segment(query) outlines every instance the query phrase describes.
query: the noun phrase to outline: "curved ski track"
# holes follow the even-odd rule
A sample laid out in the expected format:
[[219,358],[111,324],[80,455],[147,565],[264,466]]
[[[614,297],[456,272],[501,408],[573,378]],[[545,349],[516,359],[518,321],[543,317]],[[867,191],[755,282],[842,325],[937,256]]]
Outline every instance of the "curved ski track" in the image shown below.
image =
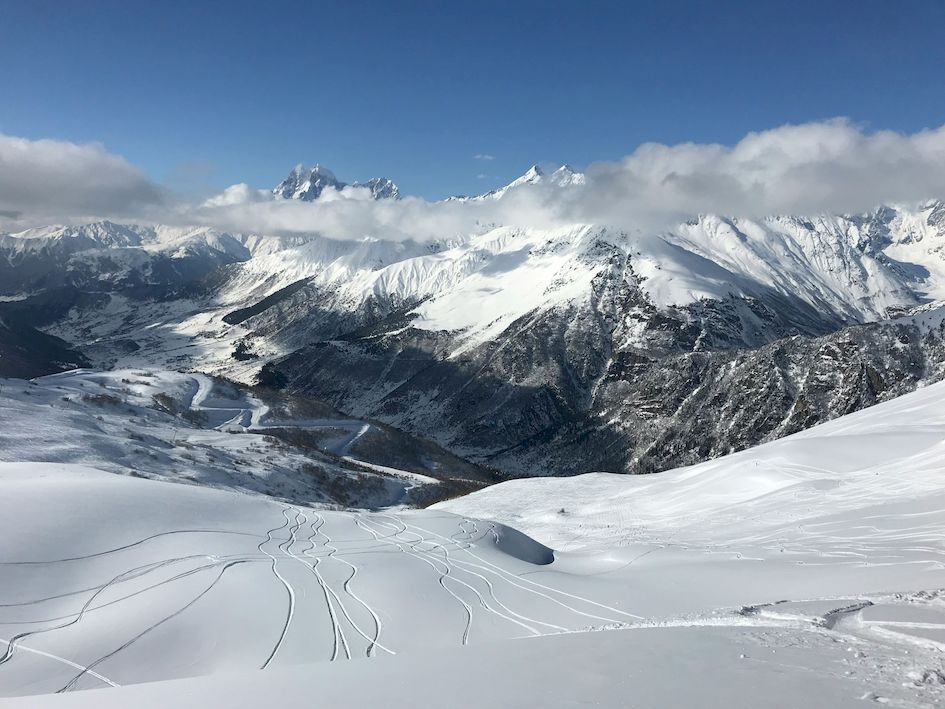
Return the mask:
[[[305,660],[317,659],[324,631],[298,619],[312,617],[311,604],[317,612],[326,614],[332,636],[329,660],[397,653],[383,619],[392,617],[384,607],[384,580],[370,563],[371,557],[390,563],[401,556],[420,586],[429,572],[450,603],[456,606],[462,620],[454,636],[449,624],[440,633],[436,642],[468,645],[481,616],[491,619],[477,635],[508,638],[585,629],[589,619],[605,623],[623,623],[641,618],[590,599],[534,581],[477,553],[477,544],[499,539],[494,525],[456,517],[456,531],[449,537],[394,514],[362,512],[325,512],[284,504],[279,507],[280,521],[263,533],[233,529],[170,529],[99,551],[49,560],[1,561],[0,567],[16,567],[27,576],[64,564],[98,563],[114,570],[99,582],[87,578],[75,588],[66,587],[39,597],[5,597],[0,605],[0,627],[13,627],[0,659],[0,691],[5,673],[15,673],[21,652],[77,671],[67,682],[62,677],[46,691],[67,692],[88,686],[88,679],[110,687],[120,685],[120,665],[112,661],[160,626],[200,621],[196,604],[207,596],[222,600],[225,593],[240,593],[227,579],[227,570],[240,565],[266,568],[272,583],[284,591],[284,604],[272,644],[263,646],[258,668],[296,661],[300,647],[308,648]],[[136,604],[127,616],[127,635],[105,646],[75,650],[74,633],[70,642],[57,643],[58,633],[74,626],[90,630],[115,617],[102,609],[119,609]],[[163,597],[173,602],[143,625],[135,622],[137,609]],[[196,553],[169,556],[160,552],[167,540],[180,540]],[[242,553],[216,552],[221,541],[242,546],[241,538],[259,540]],[[35,635],[43,638],[42,649],[27,644]],[[203,585],[193,587],[197,576],[211,575]],[[300,577],[296,563],[306,570]]]

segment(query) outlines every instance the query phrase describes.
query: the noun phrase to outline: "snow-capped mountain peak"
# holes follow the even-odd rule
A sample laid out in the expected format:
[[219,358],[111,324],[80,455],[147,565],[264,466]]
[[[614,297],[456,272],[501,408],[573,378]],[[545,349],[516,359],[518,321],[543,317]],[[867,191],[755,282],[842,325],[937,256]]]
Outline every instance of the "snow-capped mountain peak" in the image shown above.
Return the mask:
[[567,164],[562,165],[549,174],[538,165],[534,163],[527,171],[517,178],[504,186],[472,198],[459,196],[451,197],[446,201],[466,201],[471,200],[475,201],[489,199],[500,199],[512,190],[531,185],[546,184],[561,187],[566,187],[586,184],[586,178],[584,173],[579,172]]
[[339,190],[344,186],[329,169],[317,164],[310,170],[306,170],[303,165],[299,164],[292,171],[280,184],[273,189],[273,194],[278,198],[311,201],[317,198],[328,186]]
[[586,183],[586,176],[582,173],[576,170],[569,165],[564,164],[552,173],[549,177],[549,181],[553,184],[560,186],[577,185],[582,185]]
[[586,180],[585,175],[567,164],[563,164],[549,174],[537,165],[533,165],[522,175],[504,187],[495,192],[503,194],[510,189],[525,185],[542,184],[550,184],[558,186],[565,186],[585,184]]
[[[303,201],[313,201],[319,197],[325,189],[331,188],[339,191],[350,185],[338,179],[332,171],[317,162],[309,171],[301,164],[297,165],[283,181],[272,190],[273,195],[280,199],[293,199]],[[355,182],[350,186],[357,187],[363,187],[369,189],[374,199],[400,199],[399,188],[389,178],[377,177],[371,179],[364,183]]]
[[544,174],[541,168],[537,165],[532,165],[524,174],[512,182],[509,186],[520,184],[532,183],[540,181]]
[[371,192],[373,199],[400,199],[401,195],[398,187],[392,180],[382,177],[371,178],[371,179],[364,183],[354,183],[354,186],[359,186],[368,188]]

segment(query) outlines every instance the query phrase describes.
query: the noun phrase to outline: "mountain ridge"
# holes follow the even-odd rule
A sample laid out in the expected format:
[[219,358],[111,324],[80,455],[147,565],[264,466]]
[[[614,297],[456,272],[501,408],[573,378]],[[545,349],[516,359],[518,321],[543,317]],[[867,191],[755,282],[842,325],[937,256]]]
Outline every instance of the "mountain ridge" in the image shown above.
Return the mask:
[[0,317],[37,326],[78,357],[98,367],[143,366],[196,369],[247,383],[260,381],[321,398],[342,411],[429,436],[457,454],[516,475],[601,469],[643,472],[720,455],[891,397],[943,376],[939,312],[945,297],[945,209],[939,201],[913,209],[891,205],[862,215],[776,216],[763,219],[702,215],[662,232],[636,233],[595,225],[536,228],[500,226],[441,242],[329,239],[319,235],[273,236],[102,222],[76,227],[54,227],[0,237]]
[[349,184],[338,179],[332,171],[317,163],[308,171],[300,162],[284,180],[270,191],[278,199],[291,199],[303,201],[313,201],[319,198],[327,188],[340,192],[346,187],[365,188],[370,191],[372,199],[400,199],[401,195],[398,186],[388,178],[374,177],[363,183],[356,182]]

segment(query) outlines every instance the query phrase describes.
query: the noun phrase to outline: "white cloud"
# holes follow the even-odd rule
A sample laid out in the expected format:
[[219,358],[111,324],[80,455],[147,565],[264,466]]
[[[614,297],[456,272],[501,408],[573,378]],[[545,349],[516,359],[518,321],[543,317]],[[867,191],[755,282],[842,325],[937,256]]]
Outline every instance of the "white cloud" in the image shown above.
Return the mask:
[[762,216],[775,213],[863,212],[883,203],[908,202],[945,197],[945,126],[908,135],[887,131],[869,132],[843,119],[752,132],[731,147],[715,144],[643,145],[622,160],[589,165],[585,185],[563,188],[545,183],[513,190],[500,200],[429,202],[416,198],[374,201],[363,187],[328,190],[314,203],[275,199],[268,191],[237,184],[205,202],[173,201],[124,159],[108,153],[100,146],[0,137],[0,227],[12,219],[17,225],[80,220],[93,216],[188,225],[208,225],[232,231],[272,233],[315,232],[338,238],[440,239],[461,236],[495,224],[550,226],[566,223],[599,223],[625,228],[659,229],[695,214],[709,212],[738,216]]
[[687,144],[672,146],[645,144],[620,162],[594,164],[587,173],[593,201],[585,207],[603,214],[620,215],[623,210],[606,208],[600,203],[612,198],[640,213],[689,214],[707,211],[758,216],[775,213],[853,212],[867,210],[884,202],[914,201],[935,197],[945,197],[945,126],[907,136],[889,131],[868,133],[843,118],[830,121],[783,127],[747,135],[734,146]]
[[146,178],[142,172],[122,157],[109,153],[99,144],[79,144],[54,140],[32,140],[0,134],[0,218],[33,222],[52,221],[109,215],[133,218],[141,215],[145,210],[162,204],[166,200],[163,190]]
[[491,161],[495,160],[495,156],[485,153],[479,153],[474,156],[474,159],[484,161]]
[[269,197],[268,191],[254,189],[245,183],[239,183],[226,188],[223,192],[208,199],[203,203],[203,207],[212,208],[230,206],[249,203],[266,201]]

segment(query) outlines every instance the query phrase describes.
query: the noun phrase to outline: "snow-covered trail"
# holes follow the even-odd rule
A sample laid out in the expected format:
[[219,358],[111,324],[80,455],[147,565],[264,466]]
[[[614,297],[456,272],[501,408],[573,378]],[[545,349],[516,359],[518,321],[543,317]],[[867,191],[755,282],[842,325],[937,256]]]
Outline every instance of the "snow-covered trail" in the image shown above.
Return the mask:
[[89,393],[92,386],[107,384],[143,402],[150,402],[156,381],[161,382],[159,392],[169,395],[182,410],[189,410],[203,415],[205,427],[224,432],[262,431],[268,428],[284,427],[311,430],[336,431],[338,437],[328,445],[328,450],[336,455],[354,459],[351,448],[373,428],[371,424],[359,419],[347,418],[296,418],[282,420],[273,416],[269,406],[248,392],[232,390],[215,382],[213,378],[201,373],[160,372],[160,379],[142,380],[142,374],[127,370],[117,373],[78,369],[35,379],[37,383],[55,385],[57,392]]
[[335,431],[339,432],[339,438],[326,447],[329,452],[359,462],[352,454],[352,448],[371,428],[371,424],[357,419],[338,418],[278,420],[271,417],[269,407],[258,399],[247,394],[236,400],[215,396],[215,384],[211,377],[197,372],[187,375],[192,381],[193,392],[189,405],[189,409],[203,413],[211,427],[221,431],[249,431],[284,426],[297,429]]
[[346,456],[350,456],[352,448],[356,442],[370,430],[370,424],[365,423],[358,427],[358,430],[345,440],[338,450],[339,455]]
[[245,394],[237,400],[213,397],[215,386],[213,381],[209,376],[197,373],[189,374],[195,390],[188,405],[191,410],[201,412],[206,416],[211,427],[223,431],[258,429],[264,417],[268,414],[270,408],[254,397]]

